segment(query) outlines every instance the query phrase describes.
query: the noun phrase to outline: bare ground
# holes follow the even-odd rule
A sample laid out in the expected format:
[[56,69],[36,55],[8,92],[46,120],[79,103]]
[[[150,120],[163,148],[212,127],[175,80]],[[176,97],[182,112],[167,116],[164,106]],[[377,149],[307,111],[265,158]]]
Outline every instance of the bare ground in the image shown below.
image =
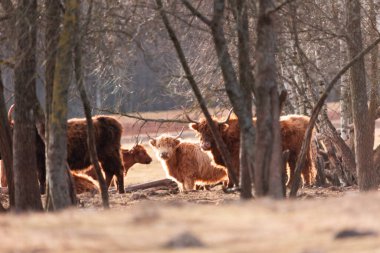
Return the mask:
[[[0,252],[56,252],[175,252],[179,249],[184,252],[279,252],[283,253],[380,252],[380,192],[360,194],[356,188],[305,188],[300,190],[298,199],[278,201],[267,199],[258,199],[245,202],[241,201],[237,193],[229,194],[223,193],[219,186],[209,191],[201,191],[185,193],[178,193],[164,189],[140,191],[126,194],[116,194],[114,188],[110,190],[111,210],[102,210],[100,196],[87,193],[79,195],[78,207],[58,213],[0,214]],[[134,165],[126,177],[126,185],[132,185],[163,178],[164,174],[151,149],[146,147],[154,160],[150,165]],[[0,193],[0,201],[7,203],[7,196]],[[125,126],[133,128],[133,124],[124,121]]]
[[[0,252],[172,252],[175,248],[194,245],[194,247],[182,248],[184,252],[298,252],[302,253],[345,252],[380,252],[380,242],[379,238],[380,228],[379,214],[380,208],[380,193],[358,194],[355,189],[346,189],[342,191],[335,189],[309,189],[304,192],[304,196],[296,200],[275,201],[268,199],[253,200],[248,202],[239,201],[237,195],[224,194],[218,189],[210,191],[192,192],[187,194],[165,195],[155,195],[136,198],[137,194],[144,195],[144,193],[122,194],[111,194],[112,209],[107,211],[96,210],[100,202],[99,195],[95,195],[92,207],[74,209],[54,214],[50,213],[18,215],[12,214],[0,215]],[[85,204],[90,198],[82,194],[81,199]],[[339,233],[353,237],[337,239]],[[360,235],[351,236],[356,232]]]

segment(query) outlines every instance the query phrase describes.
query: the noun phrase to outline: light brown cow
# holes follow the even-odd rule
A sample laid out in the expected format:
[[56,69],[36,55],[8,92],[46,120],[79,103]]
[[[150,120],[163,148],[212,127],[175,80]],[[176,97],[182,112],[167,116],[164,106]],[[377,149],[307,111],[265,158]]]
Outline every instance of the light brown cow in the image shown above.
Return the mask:
[[0,160],[0,166],[1,182],[1,186],[3,187],[7,187],[8,185],[6,180],[5,169],[3,160]]
[[203,152],[198,144],[180,140],[179,137],[173,137],[166,135],[162,135],[157,138],[150,140],[150,144],[161,163],[167,177],[177,182],[180,191],[195,190],[195,185],[206,185],[215,184],[219,182],[224,182],[228,181],[228,175],[225,167],[213,163],[212,158],[207,153]]

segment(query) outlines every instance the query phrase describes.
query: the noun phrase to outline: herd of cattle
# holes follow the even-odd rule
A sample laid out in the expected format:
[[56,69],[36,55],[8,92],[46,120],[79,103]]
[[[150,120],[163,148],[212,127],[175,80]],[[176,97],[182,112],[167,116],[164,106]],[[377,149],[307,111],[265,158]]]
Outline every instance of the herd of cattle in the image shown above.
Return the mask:
[[[167,177],[175,181],[180,191],[194,190],[199,186],[213,185],[222,182],[225,187],[228,183],[228,173],[220,153],[213,139],[211,131],[205,119],[202,119],[198,122],[194,122],[189,125],[190,129],[195,130],[200,142],[191,142],[180,139],[180,134],[174,137],[165,134],[149,140],[149,144],[154,151]],[[124,178],[131,167],[136,163],[149,164],[152,160],[143,146],[137,143],[130,149],[121,148],[122,124],[112,117],[100,115],[93,117],[97,152],[105,177],[108,188],[115,175],[118,192],[124,194]],[[69,119],[67,133],[68,140],[67,153],[67,162],[70,169],[75,183],[77,193],[97,190],[96,176],[92,167],[87,146],[87,124],[85,119]],[[290,172],[288,184],[292,181],[297,158],[300,152],[307,125],[309,121],[309,117],[301,115],[287,115],[280,118],[282,145],[282,150],[289,150],[289,156],[288,165]],[[235,174],[239,176],[239,159],[240,131],[237,118],[230,115],[222,122],[214,117],[214,123],[219,131],[230,153]],[[45,146],[36,129],[37,144],[36,149],[38,176],[41,194],[45,192],[46,175],[45,156]],[[305,185],[311,185],[315,182],[316,172],[312,158],[312,153],[309,149],[305,165],[302,172]],[[2,172],[2,186],[5,186],[4,176]],[[12,127],[11,113],[10,109],[9,118]],[[254,117],[253,121],[254,125],[256,121]]]

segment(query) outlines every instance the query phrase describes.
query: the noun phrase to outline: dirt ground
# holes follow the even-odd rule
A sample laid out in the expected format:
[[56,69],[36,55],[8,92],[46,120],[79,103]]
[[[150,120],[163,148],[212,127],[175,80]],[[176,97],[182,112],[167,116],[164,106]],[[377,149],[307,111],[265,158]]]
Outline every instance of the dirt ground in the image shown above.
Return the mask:
[[[241,201],[237,193],[225,194],[219,186],[207,191],[197,191],[185,193],[179,193],[165,189],[154,190],[150,189],[132,193],[118,194],[114,188],[110,189],[111,210],[102,210],[99,194],[86,193],[79,195],[78,207],[56,213],[0,214],[0,252],[42,253],[47,252],[175,252],[179,250],[183,252],[245,252],[318,253],[345,252],[343,253],[380,252],[380,192],[360,193],[355,187],[343,188],[336,187],[318,188],[304,188],[300,190],[298,199],[278,201],[267,199],[256,199],[248,201]],[[134,165],[125,177],[126,186],[138,184],[164,178],[164,173],[151,148],[146,146],[154,161],[149,165]],[[7,203],[7,195],[0,192],[0,201]],[[132,140],[131,136],[126,136],[123,141]],[[128,122],[123,122],[125,126],[134,127]],[[184,136],[192,136],[190,131]],[[128,147],[134,144],[124,143]]]

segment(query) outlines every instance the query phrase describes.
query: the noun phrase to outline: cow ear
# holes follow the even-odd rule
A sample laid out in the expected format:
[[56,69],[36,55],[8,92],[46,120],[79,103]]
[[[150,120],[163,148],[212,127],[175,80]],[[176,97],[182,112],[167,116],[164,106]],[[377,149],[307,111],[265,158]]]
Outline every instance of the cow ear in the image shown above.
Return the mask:
[[228,129],[229,125],[226,123],[222,123],[224,124],[219,124],[219,127],[221,131],[224,131]]
[[179,145],[180,144],[180,140],[176,139],[173,141],[175,141],[174,144],[175,142],[175,147]]
[[189,126],[191,129],[198,131],[199,127],[198,129],[198,124],[196,123],[190,123]]
[[129,152],[129,150],[124,148],[121,148],[120,151],[123,156]]
[[149,144],[153,147],[157,146],[156,145],[156,140],[155,139],[151,139],[150,141],[149,139]]

